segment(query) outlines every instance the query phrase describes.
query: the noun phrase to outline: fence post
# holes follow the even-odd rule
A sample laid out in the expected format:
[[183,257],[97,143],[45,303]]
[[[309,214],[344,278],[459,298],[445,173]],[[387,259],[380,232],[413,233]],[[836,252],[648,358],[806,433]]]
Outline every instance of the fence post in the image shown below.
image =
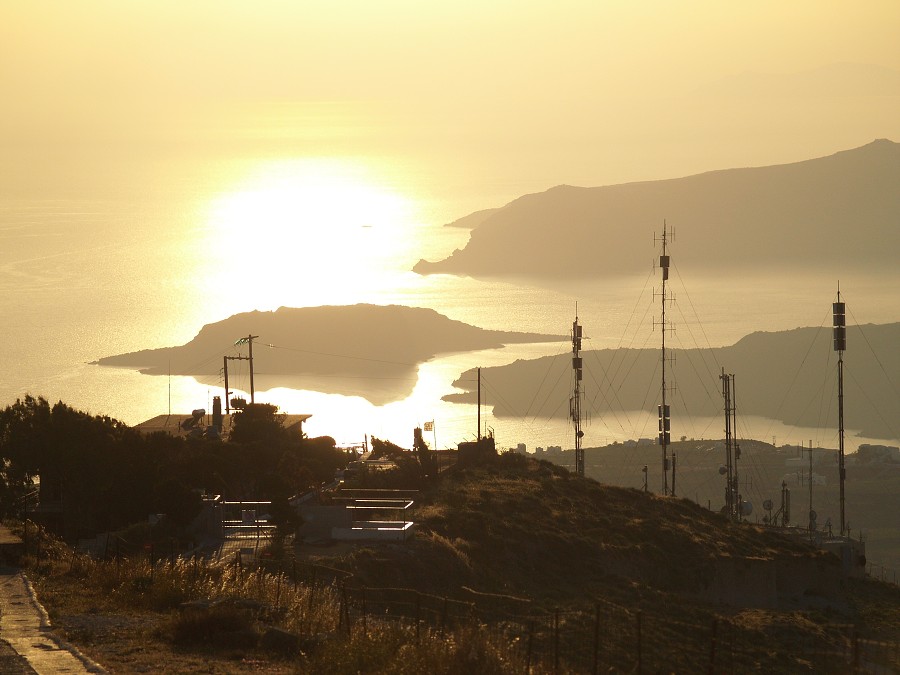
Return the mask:
[[594,643],[593,658],[593,666],[592,671],[593,675],[598,675],[599,671],[599,650],[600,628],[600,620],[601,607],[598,601],[595,605]]
[[533,645],[534,623],[533,618],[529,623],[529,629],[527,643],[526,666],[526,672],[530,672],[531,668],[531,661]]
[[448,610],[447,602],[447,598],[445,595],[443,598],[443,604],[442,608],[440,629],[441,633],[441,637],[443,637],[445,629],[447,616],[447,608]]
[[729,661],[732,673],[734,669],[734,645],[735,625],[732,621],[728,620],[727,624],[729,632]]
[[362,596],[362,613],[363,635],[365,638],[367,635],[367,601],[366,588],[364,585],[361,590]]
[[421,609],[421,595],[417,590],[416,592],[415,618],[416,624],[416,641],[418,645],[420,638]]
[[346,628],[349,636],[349,627],[345,626],[345,621],[349,623],[347,608],[347,596],[346,585],[342,584],[341,588],[339,608],[339,617],[338,628]]
[[[314,604],[314,599],[317,591],[316,578],[316,568],[313,566],[313,575],[312,584],[307,587],[308,595],[308,614],[310,618],[310,626],[311,626],[313,606]],[[294,583],[296,589],[298,583],[295,570]]]
[[852,641],[853,659],[853,673],[859,673],[860,657],[860,653],[858,633],[854,628],[853,633]]
[[345,583],[342,587],[344,617],[346,624],[346,628],[348,637],[352,636],[351,635],[350,614],[349,609],[349,600],[348,598],[346,585]]
[[640,675],[642,671],[642,613],[639,609],[636,614],[636,646],[637,654],[636,671],[638,675]]
[[717,642],[717,637],[718,619],[714,617],[712,624],[712,631],[710,647],[710,659],[708,671],[710,675],[713,675],[715,671],[715,665]]
[[553,624],[554,632],[554,673],[558,673],[559,671],[559,607],[554,610]]

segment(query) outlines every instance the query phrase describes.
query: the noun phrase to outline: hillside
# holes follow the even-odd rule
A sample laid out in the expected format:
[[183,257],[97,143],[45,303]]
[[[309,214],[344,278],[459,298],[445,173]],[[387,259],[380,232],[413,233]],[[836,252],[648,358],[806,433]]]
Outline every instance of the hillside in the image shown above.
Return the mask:
[[[756,415],[803,427],[837,427],[836,356],[831,347],[831,329],[806,327],[787,331],[752,333],[731,346],[709,349],[670,349],[675,361],[669,376],[677,385],[678,396],[673,404],[673,415],[720,416],[722,407],[720,369],[735,375],[737,414]],[[900,404],[900,357],[894,345],[900,343],[900,323],[848,327],[845,359],[845,427],[867,437],[893,439],[900,437],[900,426],[895,412]],[[608,349],[583,351],[586,400],[592,402],[591,414],[596,418],[625,410],[656,409],[656,397],[646,395],[658,380],[659,349]],[[486,401],[496,416],[566,416],[569,410],[557,404],[572,395],[568,372],[572,368],[567,355],[516,362],[502,366],[482,369],[482,376],[497,396]],[[474,402],[476,393],[467,390],[475,380],[474,371],[466,371],[453,384],[465,392],[445,396],[443,400]],[[551,402],[546,410],[534,410],[535,400]],[[548,383],[555,383],[552,389],[540,389]]]
[[[900,572],[900,512],[890,507],[900,489],[900,462],[852,453],[847,458],[845,490],[846,502],[846,521],[853,537],[863,536],[866,542],[866,555],[872,570],[879,574],[883,565],[889,578]],[[792,493],[792,523],[801,526],[806,525],[809,502],[808,484],[805,479],[809,454],[794,445],[775,446],[761,441],[739,439],[741,454],[739,467],[742,497],[752,504],[753,511],[748,520],[760,523],[765,515],[763,505],[768,498],[779,508],[782,481]],[[724,504],[724,479],[717,471],[725,462],[724,442],[720,439],[713,441],[674,441],[668,449],[677,456],[677,495],[717,510]],[[585,452],[586,475],[606,484],[639,488],[643,481],[642,466],[649,466],[649,487],[659,490],[661,451],[656,444],[629,446],[618,444],[604,447],[586,447]],[[840,521],[839,483],[836,450],[816,448],[813,459],[813,473],[822,479],[813,486],[813,508],[817,511],[819,528],[827,531],[829,520],[835,528]],[[574,467],[574,452],[570,450],[557,453],[542,453],[541,458],[570,468]]]
[[[505,344],[558,340],[555,336],[487,330],[452,320],[430,309],[359,304],[351,306],[331,306],[300,308],[283,307],[273,312],[246,312],[203,327],[191,341],[181,346],[145,350],[100,358],[98,365],[139,369],[145,375],[186,375],[219,379],[225,355],[237,354],[234,341],[251,334],[259,337],[254,352],[257,391],[283,386],[365,397],[378,405],[402,399],[413,391],[418,364],[444,353],[496,348]],[[361,386],[360,381],[376,382],[378,386]]]
[[480,277],[504,277],[553,282],[560,279],[610,277],[646,269],[652,257],[652,233],[661,229],[664,221],[675,227],[679,238],[678,265],[689,265],[696,273],[775,269],[817,269],[833,264],[839,269],[892,270],[900,237],[895,218],[900,209],[900,145],[883,138],[859,148],[788,165],[721,170],[682,178],[597,187],[557,186],[543,193],[526,195],[493,212],[476,226],[467,245],[442,261],[420,261],[413,269],[420,274],[444,273]]
[[416,535],[405,543],[348,543],[298,542],[288,551],[276,544],[263,553],[260,570],[243,567],[240,555],[210,562],[161,560],[152,568],[139,552],[133,559],[93,560],[60,548],[32,567],[38,595],[48,608],[57,632],[114,672],[480,673],[697,672],[845,673],[857,666],[897,668],[900,588],[864,578],[843,578],[838,558],[797,540],[748,524],[735,524],[688,501],[603,485],[547,463],[507,453],[478,468],[452,468],[422,487],[414,513]]
[[841,641],[834,627],[851,623],[872,639],[894,639],[900,622],[900,589],[879,583],[880,606],[873,609],[871,581],[842,579],[836,556],[754,525],[733,523],[689,501],[606,485],[578,477],[549,463],[506,453],[489,467],[450,471],[424,493],[416,516],[418,535],[411,543],[364,546],[329,562],[353,571],[355,581],[371,588],[402,587],[474,602],[479,608],[505,615],[561,610],[571,617],[579,611],[591,613],[598,602],[603,606],[604,632],[620,636],[620,645],[611,637],[606,658],[611,662],[627,661],[633,618],[641,611],[650,630],[668,636],[646,650],[678,672],[696,672],[698,665],[708,663],[709,625],[715,616],[741,628],[739,651],[757,668],[773,673],[806,670],[795,645],[826,638]]

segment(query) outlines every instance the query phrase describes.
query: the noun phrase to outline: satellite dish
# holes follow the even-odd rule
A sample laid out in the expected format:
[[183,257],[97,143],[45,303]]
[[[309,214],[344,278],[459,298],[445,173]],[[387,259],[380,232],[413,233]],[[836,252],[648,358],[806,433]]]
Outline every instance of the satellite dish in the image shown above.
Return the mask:
[[767,511],[771,511],[773,508],[773,503],[771,499],[768,499],[763,502],[763,508]]
[[810,521],[814,523],[817,519],[817,515],[816,511],[811,509],[809,512],[809,517]]
[[727,468],[724,466],[720,466],[718,471],[720,475],[725,475],[727,472]]
[[750,516],[753,511],[753,506],[751,502],[747,501],[742,501],[740,505],[741,515],[744,516]]

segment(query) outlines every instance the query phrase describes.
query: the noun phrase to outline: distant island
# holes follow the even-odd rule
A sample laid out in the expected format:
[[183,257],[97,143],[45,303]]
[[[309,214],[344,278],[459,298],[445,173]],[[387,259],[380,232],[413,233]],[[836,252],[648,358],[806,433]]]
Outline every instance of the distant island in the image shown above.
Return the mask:
[[[674,365],[668,376],[677,389],[672,398],[673,436],[678,436],[677,415],[712,416],[722,415],[720,371],[735,375],[735,401],[739,415],[755,415],[807,427],[837,427],[836,355],[832,350],[830,326],[822,328],[805,328],[776,332],[756,332],[743,338],[733,345],[711,349],[673,349]],[[900,419],[896,413],[900,404],[900,323],[877,325],[847,326],[848,345],[853,348],[845,357],[845,426],[869,438],[896,439],[900,434]],[[583,351],[585,409],[595,418],[631,410],[655,412],[658,401],[660,353],[658,349],[607,349]],[[481,369],[481,375],[497,399],[483,399],[497,417],[567,416],[571,392],[569,351],[559,356],[520,361],[502,366]],[[453,385],[466,391],[443,396],[445,401],[475,403],[475,392],[470,390],[475,372],[467,371]],[[536,409],[542,400],[552,402],[543,409]]]
[[833,264],[846,268],[893,272],[900,240],[897,218],[900,209],[900,144],[882,138],[859,148],[816,159],[784,165],[715,171],[682,178],[597,187],[557,186],[542,193],[523,196],[501,208],[473,213],[450,225],[472,228],[467,246],[438,261],[420,260],[413,268],[416,273],[465,275],[477,278],[507,278],[552,283],[574,278],[601,278],[647,271],[654,256],[652,233],[662,227],[664,220],[679,233],[677,261],[698,272],[725,273],[746,270],[817,268]]
[[[414,388],[418,366],[440,354],[498,348],[506,344],[557,341],[561,336],[487,330],[450,319],[431,309],[359,304],[350,306],[329,306],[246,312],[203,327],[191,341],[181,346],[144,350],[100,358],[97,365],[136,369],[148,375],[181,375],[219,379],[224,356],[236,354],[235,341],[252,334],[259,337],[254,346],[254,366],[257,390],[285,387],[361,396],[378,405],[406,398]],[[240,388],[238,364],[234,364],[232,387]]]

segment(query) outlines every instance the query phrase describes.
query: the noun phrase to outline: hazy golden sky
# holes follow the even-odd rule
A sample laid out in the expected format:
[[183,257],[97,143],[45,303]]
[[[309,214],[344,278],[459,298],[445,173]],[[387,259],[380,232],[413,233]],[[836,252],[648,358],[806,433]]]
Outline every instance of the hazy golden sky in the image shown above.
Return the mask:
[[[560,181],[659,176],[744,163],[772,163],[828,153],[885,136],[900,140],[900,4],[897,0],[684,1],[444,1],[156,0],[143,2],[115,0],[2,0],[0,7],[0,144],[21,149],[99,141],[107,145],[213,142],[225,146],[258,142],[281,143],[288,152],[421,152],[423,148],[470,157],[506,155],[559,168]],[[619,172],[597,171],[596,164],[619,166]]]

